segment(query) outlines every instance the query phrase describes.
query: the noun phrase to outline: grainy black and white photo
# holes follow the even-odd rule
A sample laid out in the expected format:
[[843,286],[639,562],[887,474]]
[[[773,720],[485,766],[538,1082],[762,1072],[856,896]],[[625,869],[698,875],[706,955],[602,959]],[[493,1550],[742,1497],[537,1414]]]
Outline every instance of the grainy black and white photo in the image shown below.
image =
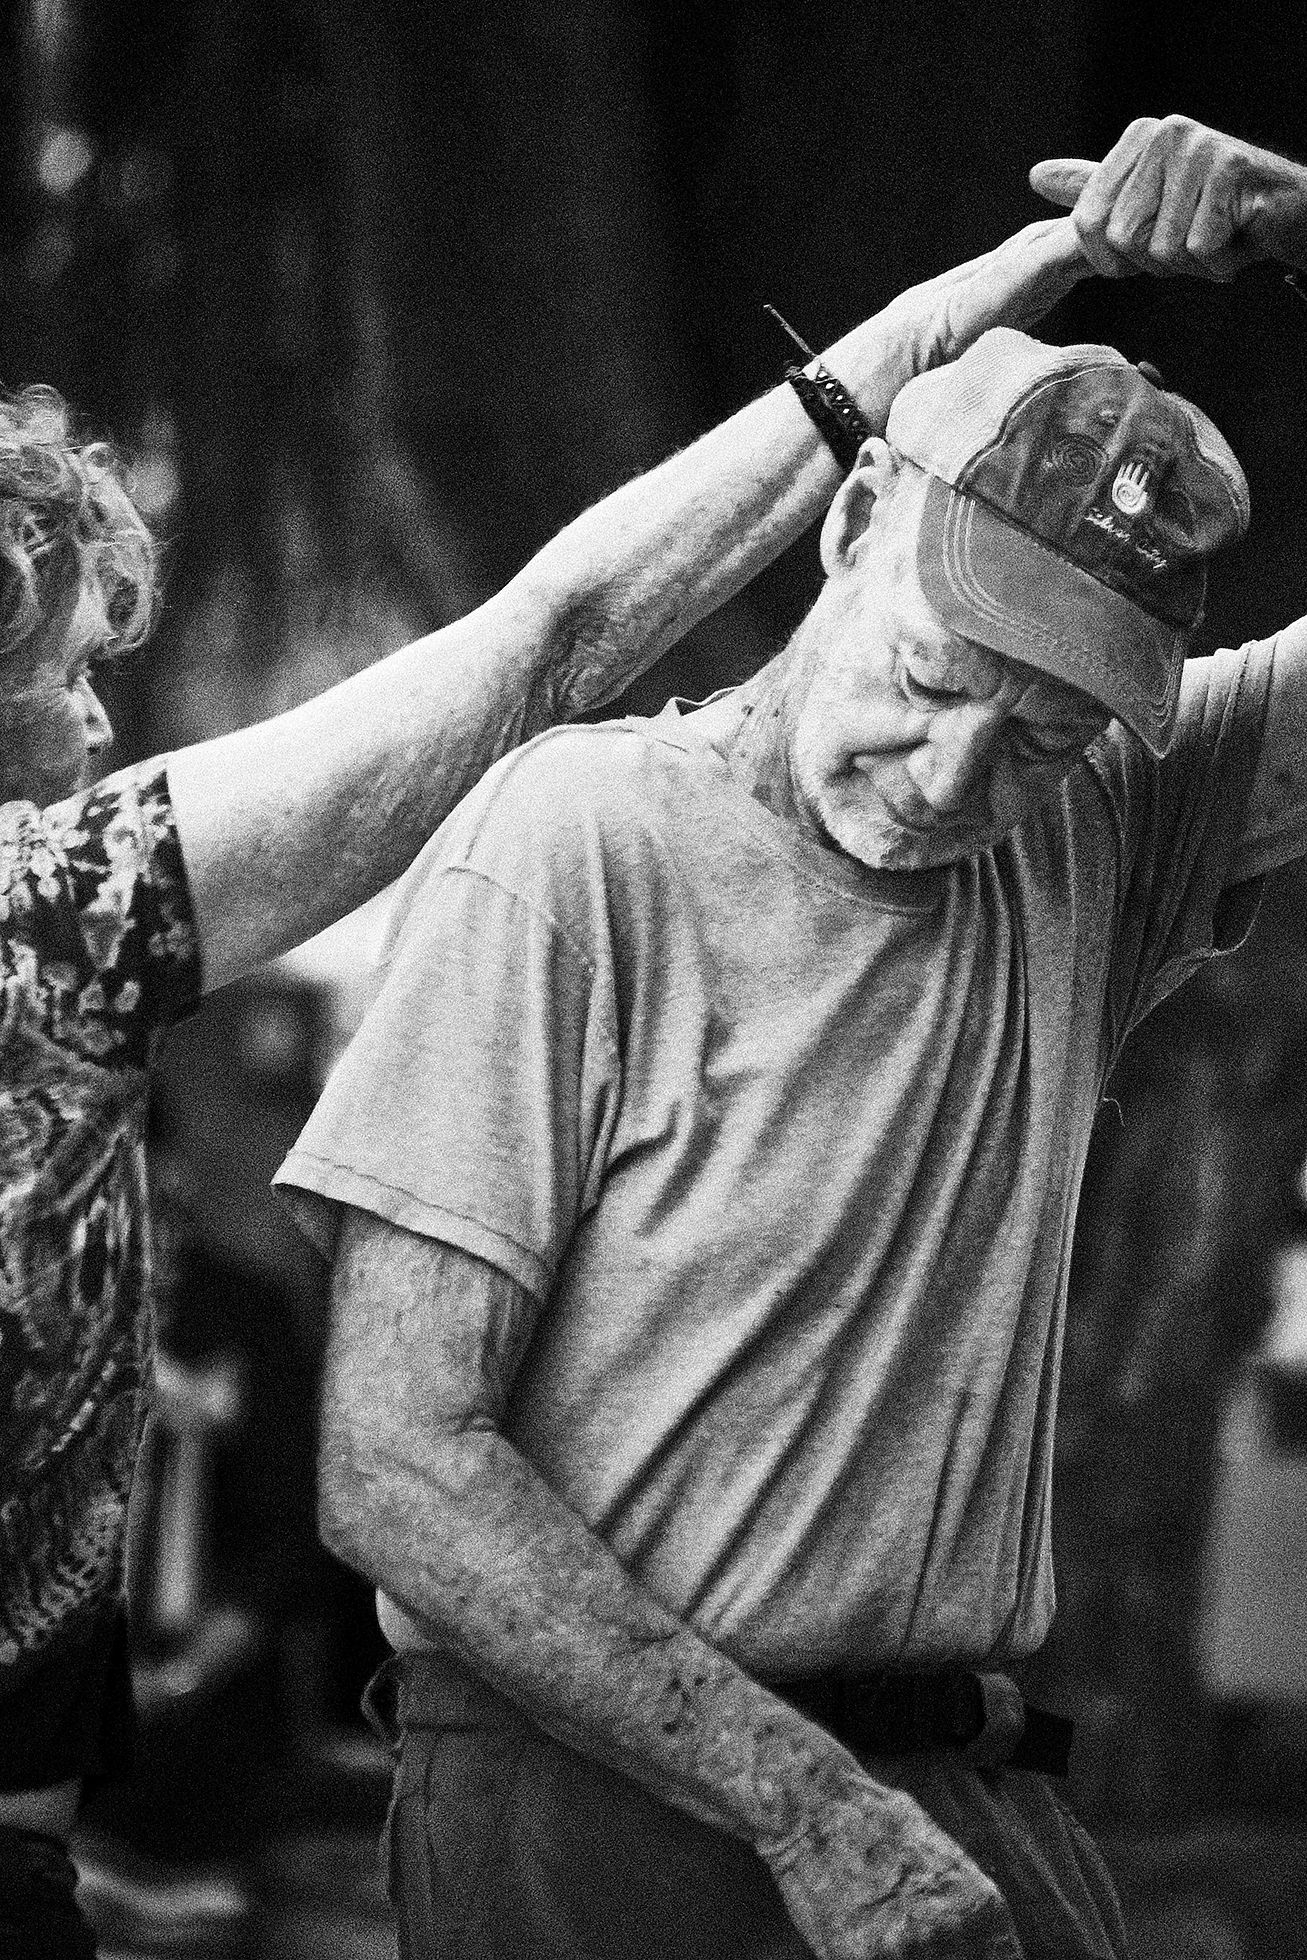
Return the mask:
[[1307,9],[1229,1],[997,0],[960,6],[659,0],[10,0],[0,36],[0,1960],[1307,1960],[1307,567],[1301,542],[1307,426]]

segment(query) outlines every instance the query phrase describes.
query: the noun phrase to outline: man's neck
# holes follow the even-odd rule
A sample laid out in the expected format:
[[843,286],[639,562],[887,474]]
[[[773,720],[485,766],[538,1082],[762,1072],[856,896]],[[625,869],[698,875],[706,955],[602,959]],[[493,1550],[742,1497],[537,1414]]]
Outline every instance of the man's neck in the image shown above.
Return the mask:
[[794,642],[748,682],[685,717],[699,735],[722,757],[739,785],[776,816],[823,843],[829,842],[812,821],[794,786],[790,763],[791,692],[796,675]]

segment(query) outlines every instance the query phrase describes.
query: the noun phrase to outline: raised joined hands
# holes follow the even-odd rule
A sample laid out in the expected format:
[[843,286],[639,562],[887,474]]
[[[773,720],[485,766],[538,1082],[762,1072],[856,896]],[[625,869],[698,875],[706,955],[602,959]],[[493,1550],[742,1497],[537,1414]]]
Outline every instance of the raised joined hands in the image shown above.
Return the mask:
[[1297,267],[1307,267],[1307,167],[1178,115],[1134,120],[1101,163],[1080,159],[1050,159],[1033,166],[1029,178],[1035,192],[1072,209],[1072,220],[1084,255],[1099,273],[1115,277],[1141,270],[1161,276],[1190,275],[1226,281],[1243,266],[1262,258],[1277,258]]

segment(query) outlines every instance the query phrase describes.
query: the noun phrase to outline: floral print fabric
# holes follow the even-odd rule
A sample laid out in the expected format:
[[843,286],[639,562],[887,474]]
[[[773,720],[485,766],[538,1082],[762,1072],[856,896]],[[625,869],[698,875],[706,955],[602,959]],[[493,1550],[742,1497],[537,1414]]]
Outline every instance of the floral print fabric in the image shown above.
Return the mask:
[[0,1694],[14,1689],[54,1639],[121,1591],[127,1502],[153,1354],[143,1150],[147,1066],[154,1038],[199,992],[198,952],[184,870],[163,769],[151,764],[43,811],[28,803],[0,805]]

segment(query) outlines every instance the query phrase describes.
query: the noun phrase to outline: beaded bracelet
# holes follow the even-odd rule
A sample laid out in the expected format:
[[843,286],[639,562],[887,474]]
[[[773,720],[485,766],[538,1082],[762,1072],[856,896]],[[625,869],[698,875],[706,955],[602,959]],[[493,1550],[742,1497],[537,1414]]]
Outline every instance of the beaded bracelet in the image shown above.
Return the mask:
[[805,410],[845,472],[854,467],[862,443],[874,433],[855,401],[777,310],[768,303],[764,307],[810,362],[816,362],[816,372],[811,374],[794,362],[785,368],[785,379],[795,390]]

